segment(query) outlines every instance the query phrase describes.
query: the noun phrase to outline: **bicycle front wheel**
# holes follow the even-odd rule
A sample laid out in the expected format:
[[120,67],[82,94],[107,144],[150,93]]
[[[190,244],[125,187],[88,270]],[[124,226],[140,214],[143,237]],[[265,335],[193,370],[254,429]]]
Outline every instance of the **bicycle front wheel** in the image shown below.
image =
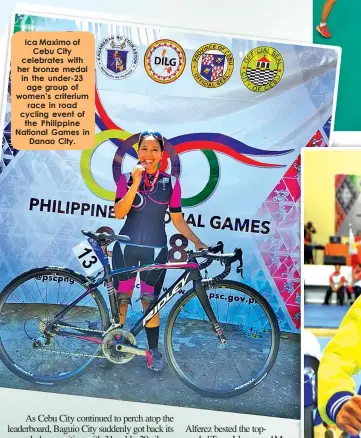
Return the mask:
[[[51,326],[54,316],[82,295],[88,288],[86,278],[78,273],[64,268],[44,267],[29,271],[19,276],[6,286],[0,295],[0,359],[10,371],[22,379],[38,384],[52,385],[79,377],[87,371],[97,358],[102,356],[102,343],[100,338],[98,343],[91,340],[90,330],[101,333],[109,327],[109,317],[104,299],[98,290],[94,290],[83,298],[63,316],[57,324]],[[69,336],[61,335],[61,331],[66,332]]]
[[198,299],[194,289],[189,290],[177,302],[170,312],[165,330],[165,352],[170,367],[183,383],[203,396],[223,398],[233,397],[251,390],[266,377],[275,362],[278,352],[280,340],[279,326],[274,311],[264,297],[250,287],[238,282],[225,280],[216,284],[215,288],[206,291],[214,312],[227,340],[227,344],[222,344],[213,330],[210,322]]

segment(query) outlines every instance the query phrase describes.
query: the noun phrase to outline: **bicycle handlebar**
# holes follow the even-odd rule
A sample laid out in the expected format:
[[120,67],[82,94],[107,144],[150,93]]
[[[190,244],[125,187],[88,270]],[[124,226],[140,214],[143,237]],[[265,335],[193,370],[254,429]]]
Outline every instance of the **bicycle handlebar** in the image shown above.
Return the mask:
[[[240,264],[237,268],[237,273],[241,273],[243,279],[243,254],[242,249],[236,248],[232,254],[223,254],[223,249],[224,247],[223,242],[219,241],[215,246],[198,251],[188,251],[188,258],[203,258],[207,259],[198,265],[198,269],[202,270],[209,266],[214,261],[218,261],[226,267],[222,273],[212,279],[212,281],[218,281],[226,277],[230,272],[232,263],[238,260]],[[131,239],[125,235],[116,235],[113,230],[107,227],[103,227],[95,233],[90,231],[81,230],[82,234],[95,240],[102,246],[106,246],[115,241],[127,242]]]
[[[238,260],[240,264],[237,268],[237,273],[241,273],[243,279],[243,252],[241,248],[236,248],[233,253],[227,254],[223,254],[223,249],[224,247],[223,242],[218,242],[216,246],[207,248],[203,250],[197,251],[188,251],[189,257],[198,258],[206,258],[206,260],[199,264],[199,269],[202,270],[209,266],[213,261],[218,261],[222,264],[224,264],[225,268],[223,272],[213,279],[218,280],[225,278],[229,274],[231,270],[231,265]],[[217,254],[219,252],[222,254]]]

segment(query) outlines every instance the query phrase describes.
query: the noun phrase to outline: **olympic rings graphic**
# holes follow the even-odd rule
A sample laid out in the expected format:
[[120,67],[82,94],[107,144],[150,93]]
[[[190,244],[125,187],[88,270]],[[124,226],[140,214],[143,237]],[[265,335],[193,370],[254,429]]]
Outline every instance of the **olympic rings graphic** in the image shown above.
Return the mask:
[[[206,158],[209,166],[209,179],[205,186],[198,194],[188,198],[182,198],[182,207],[193,207],[203,203],[212,196],[218,185],[220,174],[220,167],[215,151],[229,156],[246,165],[267,168],[275,168],[284,167],[286,165],[266,163],[251,158],[247,155],[273,157],[288,154],[294,151],[293,149],[285,150],[264,150],[252,147],[224,134],[216,133],[195,133],[191,134],[185,134],[165,141],[165,149],[160,165],[160,170],[167,171],[169,164],[171,165],[171,175],[178,178],[181,173],[180,154],[194,150],[201,151]],[[95,144],[93,148],[82,152],[80,162],[81,174],[86,185],[93,194],[107,201],[115,201],[115,191],[111,191],[102,187],[96,182],[91,169],[93,153],[106,141],[111,140],[116,147],[112,168],[115,187],[122,172],[122,164],[126,154],[137,159],[138,138],[139,134],[131,134],[118,127],[109,117],[103,106],[96,87],[96,107],[95,120],[96,124],[101,131],[95,135]]]
[[117,129],[113,129],[105,131],[95,134],[95,145],[93,148],[86,150],[82,152],[80,162],[80,166],[81,174],[85,183],[91,192],[100,198],[105,200],[114,201],[115,197],[115,192],[110,191],[105,189],[99,185],[94,178],[93,174],[91,170],[91,163],[92,157],[96,149],[105,141],[112,139],[118,139],[125,140],[131,136],[127,132],[121,131]]
[[[95,179],[91,170],[91,163],[94,152],[107,140],[116,139],[124,141],[117,148],[114,156],[112,170],[115,186],[122,172],[122,163],[125,156],[127,154],[134,158],[137,158],[137,152],[139,134],[130,134],[124,131],[117,129],[109,129],[96,134],[95,139],[95,144],[93,148],[83,151],[81,156],[80,163],[81,174],[84,181],[91,192],[100,198],[109,201],[114,201],[115,197],[115,191],[108,190],[100,186]],[[214,192],[219,182],[220,171],[218,159],[214,151],[210,150],[201,150],[208,162],[209,168],[209,179],[205,186],[198,194],[188,198],[182,198],[182,206],[187,207],[193,207],[206,201]],[[178,178],[181,172],[181,168],[179,156],[174,146],[165,138],[165,145],[164,158],[161,163],[161,170],[166,171],[168,164],[168,160],[170,160],[171,166],[171,175]]]

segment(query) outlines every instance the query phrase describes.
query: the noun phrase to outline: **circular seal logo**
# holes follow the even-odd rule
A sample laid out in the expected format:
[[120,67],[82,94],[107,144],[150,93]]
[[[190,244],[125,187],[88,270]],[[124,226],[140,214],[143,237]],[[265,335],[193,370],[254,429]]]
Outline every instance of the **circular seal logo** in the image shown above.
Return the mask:
[[234,68],[234,59],[231,51],[226,47],[221,44],[215,43],[211,43],[203,46],[198,49],[193,56],[192,61],[191,68],[193,76],[198,83],[204,87],[209,88],[216,88],[225,84],[231,76]]
[[186,56],[182,47],[177,43],[171,40],[163,39],[164,40],[159,40],[150,45],[147,50],[144,57],[144,63],[146,71],[150,78],[159,83],[165,84],[170,83],[178,79],[182,74],[185,68],[186,62]]
[[256,92],[265,92],[276,86],[282,78],[284,70],[284,62],[280,53],[275,48],[264,46],[253,48],[247,54],[242,61],[240,74],[244,85],[250,90]]
[[139,59],[138,51],[136,45],[127,37],[119,35],[112,35],[102,40],[97,49],[96,56],[98,67],[107,77],[114,79],[124,79],[130,76],[137,67]]

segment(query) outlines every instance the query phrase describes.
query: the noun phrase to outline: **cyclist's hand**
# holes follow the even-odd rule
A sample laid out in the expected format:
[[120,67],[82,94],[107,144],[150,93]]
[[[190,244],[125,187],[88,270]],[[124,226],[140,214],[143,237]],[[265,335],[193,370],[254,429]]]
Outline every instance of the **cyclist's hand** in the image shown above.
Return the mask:
[[346,432],[351,435],[357,435],[361,430],[361,396],[354,396],[345,403],[343,405],[337,415],[336,420],[336,424],[338,428],[342,431]]
[[145,170],[145,167],[140,164],[139,164],[134,167],[134,168],[131,175],[132,175],[133,183],[139,186],[141,182],[142,176]]
[[195,242],[195,247],[197,251],[199,250],[206,249],[209,247],[200,241],[196,241],[198,242]]

